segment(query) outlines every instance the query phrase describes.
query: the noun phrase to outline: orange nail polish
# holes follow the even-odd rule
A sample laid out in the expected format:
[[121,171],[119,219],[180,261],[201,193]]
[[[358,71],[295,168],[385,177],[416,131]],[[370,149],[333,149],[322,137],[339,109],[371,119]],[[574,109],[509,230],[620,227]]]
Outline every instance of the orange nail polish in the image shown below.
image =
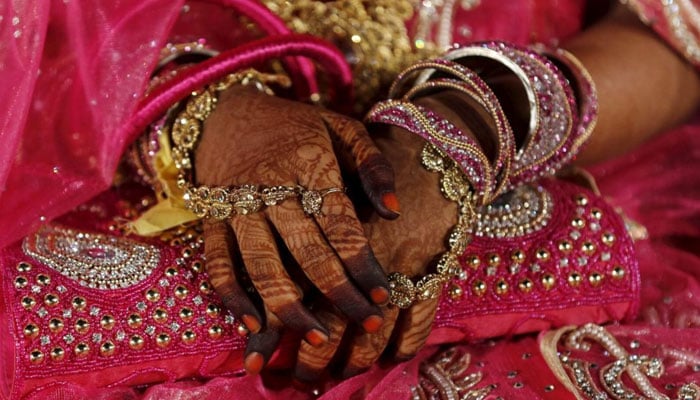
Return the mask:
[[256,333],[260,331],[261,327],[260,323],[257,318],[251,315],[246,314],[241,317],[242,320],[245,325],[252,333]]
[[264,364],[264,358],[261,354],[257,352],[253,352],[246,356],[244,362],[244,367],[248,374],[253,375],[257,375],[261,370]]
[[389,298],[389,293],[386,288],[380,287],[374,287],[370,292],[370,296],[374,303],[377,304],[383,304],[387,302]]
[[377,315],[372,315],[368,317],[362,322],[362,325],[366,332],[371,333],[377,332],[381,326],[383,321],[383,318]]
[[306,333],[305,337],[307,342],[308,342],[313,346],[318,346],[328,341],[329,339],[327,335],[320,331],[316,329],[313,329]]
[[382,202],[386,208],[387,208],[395,213],[399,214],[400,212],[400,207],[398,199],[395,193],[387,193],[382,196]]

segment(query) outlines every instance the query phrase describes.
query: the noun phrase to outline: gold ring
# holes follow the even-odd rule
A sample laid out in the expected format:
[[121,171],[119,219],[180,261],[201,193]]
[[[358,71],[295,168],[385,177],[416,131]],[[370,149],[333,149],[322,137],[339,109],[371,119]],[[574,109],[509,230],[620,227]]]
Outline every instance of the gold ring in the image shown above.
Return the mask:
[[307,190],[300,186],[299,185],[300,191],[302,208],[307,215],[311,216],[321,214],[321,209],[323,201],[323,197],[332,193],[341,193],[346,190],[342,188],[330,188],[319,190]]

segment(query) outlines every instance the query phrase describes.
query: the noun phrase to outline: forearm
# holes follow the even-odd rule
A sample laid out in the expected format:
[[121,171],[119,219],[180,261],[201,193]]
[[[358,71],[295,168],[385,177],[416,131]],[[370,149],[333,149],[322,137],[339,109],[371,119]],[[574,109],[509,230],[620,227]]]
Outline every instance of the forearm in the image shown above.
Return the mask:
[[637,146],[654,135],[682,122],[690,117],[700,104],[700,78],[696,70],[626,8],[620,6],[603,20],[566,43],[564,47],[576,55],[592,76],[598,90],[599,104],[599,116],[597,125],[591,137],[577,159],[578,164],[588,164],[621,154]]

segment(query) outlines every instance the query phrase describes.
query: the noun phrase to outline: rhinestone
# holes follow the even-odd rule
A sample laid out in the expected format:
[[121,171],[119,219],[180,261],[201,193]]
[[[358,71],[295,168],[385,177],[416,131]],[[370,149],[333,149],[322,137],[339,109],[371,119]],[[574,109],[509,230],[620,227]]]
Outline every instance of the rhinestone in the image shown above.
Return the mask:
[[45,308],[41,307],[36,311],[37,315],[38,315],[43,318],[44,317],[48,315],[48,311]]
[[525,258],[525,254],[523,251],[519,250],[515,250],[511,255],[511,260],[517,263],[521,263],[524,262]]
[[146,310],[147,308],[145,302],[137,302],[136,306],[137,310],[141,311],[142,312]]
[[581,237],[581,233],[578,231],[572,231],[569,236],[574,240],[577,240]]
[[89,313],[91,316],[95,316],[99,315],[100,309],[98,307],[92,306]]
[[543,287],[547,290],[549,290],[554,287],[555,283],[556,283],[556,279],[553,275],[549,274],[546,274],[542,276],[541,280]]
[[133,328],[137,328],[141,326],[142,322],[142,317],[138,314],[131,314],[128,318],[127,322],[129,327]]
[[199,288],[201,293],[206,294],[210,294],[212,290],[211,287],[210,283],[207,281],[202,281],[200,284]]
[[64,286],[60,285],[56,287],[56,289],[57,291],[62,294],[67,292],[67,288]]
[[187,330],[182,333],[181,337],[182,341],[186,344],[193,344],[196,338],[196,334],[192,330]]
[[576,204],[580,206],[586,206],[588,203],[588,199],[585,195],[581,194],[580,194],[575,197]]
[[75,326],[75,330],[79,333],[83,334],[87,332],[88,331],[90,326],[88,321],[84,319],[81,318],[76,321]]
[[501,260],[500,256],[497,254],[490,254],[488,257],[488,264],[491,266],[498,266]]
[[495,292],[500,295],[504,295],[504,294],[508,293],[509,286],[507,282],[503,279],[499,279],[496,283],[495,288]]
[[453,282],[450,285],[448,293],[449,293],[450,297],[454,300],[460,299],[463,295],[464,293],[462,287],[457,284]]
[[59,347],[56,347],[51,350],[50,355],[53,361],[60,361],[64,358],[65,354],[65,352],[63,348]]
[[36,278],[38,284],[39,284],[42,286],[46,286],[50,284],[51,280],[48,276],[43,274],[39,274]]
[[603,214],[601,210],[595,208],[591,210],[591,215],[594,219],[599,220],[601,219]]
[[581,275],[575,272],[569,275],[567,279],[568,282],[571,286],[575,287],[579,286],[582,281],[582,279]]
[[27,272],[31,270],[32,269],[32,265],[26,262],[19,262],[16,267],[16,269],[20,272]]
[[147,335],[152,336],[155,332],[155,327],[151,325],[145,327],[144,331]]
[[22,298],[21,303],[24,308],[28,310],[30,310],[35,306],[36,302],[34,298],[30,296],[26,296]]
[[168,334],[162,333],[157,336],[156,341],[157,345],[160,347],[165,347],[169,345],[171,340],[170,336]]
[[166,307],[174,307],[175,305],[175,299],[171,297],[170,297],[165,300]]
[[153,316],[154,321],[161,324],[166,322],[168,317],[167,313],[164,309],[160,308],[159,308],[154,311]]
[[242,337],[246,337],[250,332],[248,328],[243,324],[238,324],[237,328],[237,333]]
[[174,291],[174,295],[178,298],[182,300],[183,299],[185,299],[188,293],[188,289],[184,286],[183,285],[179,285],[175,287]]
[[43,335],[45,336],[41,336],[40,341],[41,345],[45,346],[49,344],[51,340],[50,340],[49,336]]
[[30,323],[25,326],[23,331],[25,336],[26,337],[32,339],[37,337],[39,333],[39,329],[37,325]]
[[599,286],[602,283],[603,279],[603,275],[600,274],[596,272],[593,272],[589,277],[589,281],[592,286],[595,287]]
[[550,255],[548,251],[544,249],[538,249],[536,253],[536,258],[541,261],[547,261],[550,257]]
[[72,310],[70,309],[64,309],[62,313],[62,316],[65,318],[71,318],[72,316]]
[[640,346],[640,342],[637,340],[633,340],[632,342],[631,340],[630,347],[633,349],[638,349]]
[[111,315],[105,315],[100,319],[100,324],[103,329],[110,330],[114,327],[115,323],[115,318]]
[[88,355],[90,350],[90,348],[88,344],[84,343],[80,343],[76,345],[74,349],[74,353],[79,357],[83,357]]
[[166,279],[164,278],[159,280],[159,285],[162,287],[166,287],[170,285],[170,282]]
[[614,279],[619,280],[625,277],[625,269],[621,266],[615,266],[611,272],[611,275]]
[[86,300],[82,297],[76,297],[72,299],[72,305],[74,309],[79,311],[84,310],[87,304]]
[[600,257],[601,261],[606,262],[611,260],[611,253],[609,252],[603,252]]
[[72,334],[68,334],[63,337],[64,341],[68,344],[72,343],[75,339],[73,335]]
[[482,281],[475,281],[472,286],[473,293],[477,296],[483,296],[485,293],[487,288],[486,284]]
[[125,339],[126,335],[126,334],[123,330],[118,330],[115,336],[115,339],[118,341],[122,341]]
[[116,345],[113,343],[109,341],[107,341],[100,346],[100,354],[103,356],[109,356],[113,355],[116,349]]
[[194,314],[192,310],[189,308],[182,308],[179,313],[180,318],[185,322],[190,322],[193,318]]
[[196,296],[192,299],[192,300],[195,305],[200,305],[204,302],[203,301],[200,295]]
[[211,338],[217,339],[221,337],[223,332],[223,330],[220,326],[216,325],[213,325],[208,329],[208,333]]
[[182,327],[176,322],[172,322],[170,325],[170,327],[171,331],[175,332],[180,331],[178,330]]
[[472,269],[474,269],[478,268],[481,262],[481,261],[478,256],[474,255],[472,255],[467,257],[467,261],[469,265]]
[[201,261],[197,260],[197,261],[192,262],[191,267],[194,272],[201,273],[203,270],[203,264]]
[[44,296],[44,304],[49,307],[53,307],[59,304],[59,297],[55,294],[50,293]]
[[27,278],[23,276],[17,276],[14,282],[15,289],[21,289],[27,286],[28,282]]
[[130,337],[129,341],[129,345],[131,349],[138,350],[142,348],[143,348],[145,342],[143,338],[138,335],[134,335]]
[[603,233],[601,237],[601,240],[604,244],[609,246],[613,244],[615,240],[615,236],[614,234],[610,232],[605,232],[607,233]]
[[40,350],[36,349],[35,349],[30,352],[30,354],[29,358],[31,363],[36,364],[42,363],[44,360],[44,355]]
[[145,296],[148,301],[155,302],[159,300],[160,298],[160,294],[156,289],[152,288],[147,291]]
[[166,269],[165,274],[168,277],[175,277],[177,274],[177,269],[173,267],[170,267]]
[[573,218],[571,222],[571,226],[577,229],[580,229],[584,227],[585,226],[585,222],[583,219],[579,218]]
[[52,332],[57,333],[63,330],[64,326],[64,324],[62,320],[58,318],[52,318],[49,322],[49,328]]
[[521,291],[525,293],[529,293],[532,290],[533,286],[533,282],[529,279],[524,279],[519,282],[518,287]]

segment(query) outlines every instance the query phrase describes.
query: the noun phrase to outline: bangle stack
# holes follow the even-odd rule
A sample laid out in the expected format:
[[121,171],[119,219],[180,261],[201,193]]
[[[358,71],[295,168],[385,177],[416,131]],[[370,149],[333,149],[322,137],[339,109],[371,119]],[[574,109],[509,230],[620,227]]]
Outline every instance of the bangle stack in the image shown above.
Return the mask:
[[[573,158],[589,136],[596,122],[597,112],[596,92],[590,75],[572,54],[559,50],[522,48],[502,42],[487,42],[454,49],[440,59],[417,63],[403,71],[395,80],[389,92],[389,99],[374,106],[366,117],[366,122],[396,125],[427,140],[421,155],[421,162],[426,169],[440,174],[441,190],[444,196],[458,205],[458,219],[448,238],[448,251],[440,257],[435,272],[420,278],[415,284],[409,276],[394,272],[389,276],[392,303],[402,308],[410,307],[414,302],[438,298],[445,283],[461,271],[458,260],[464,253],[471,239],[470,234],[475,217],[475,208],[491,202],[505,191],[554,173]],[[431,110],[412,103],[413,98],[444,90],[455,91],[467,96],[490,116],[494,132],[495,154],[489,159],[481,149],[480,143]],[[521,92],[512,96],[527,101],[528,118],[525,131],[513,132],[514,108],[504,109],[501,102],[509,100],[511,94],[504,85],[499,86],[504,74],[517,79]],[[518,133],[521,140],[515,140]]]

